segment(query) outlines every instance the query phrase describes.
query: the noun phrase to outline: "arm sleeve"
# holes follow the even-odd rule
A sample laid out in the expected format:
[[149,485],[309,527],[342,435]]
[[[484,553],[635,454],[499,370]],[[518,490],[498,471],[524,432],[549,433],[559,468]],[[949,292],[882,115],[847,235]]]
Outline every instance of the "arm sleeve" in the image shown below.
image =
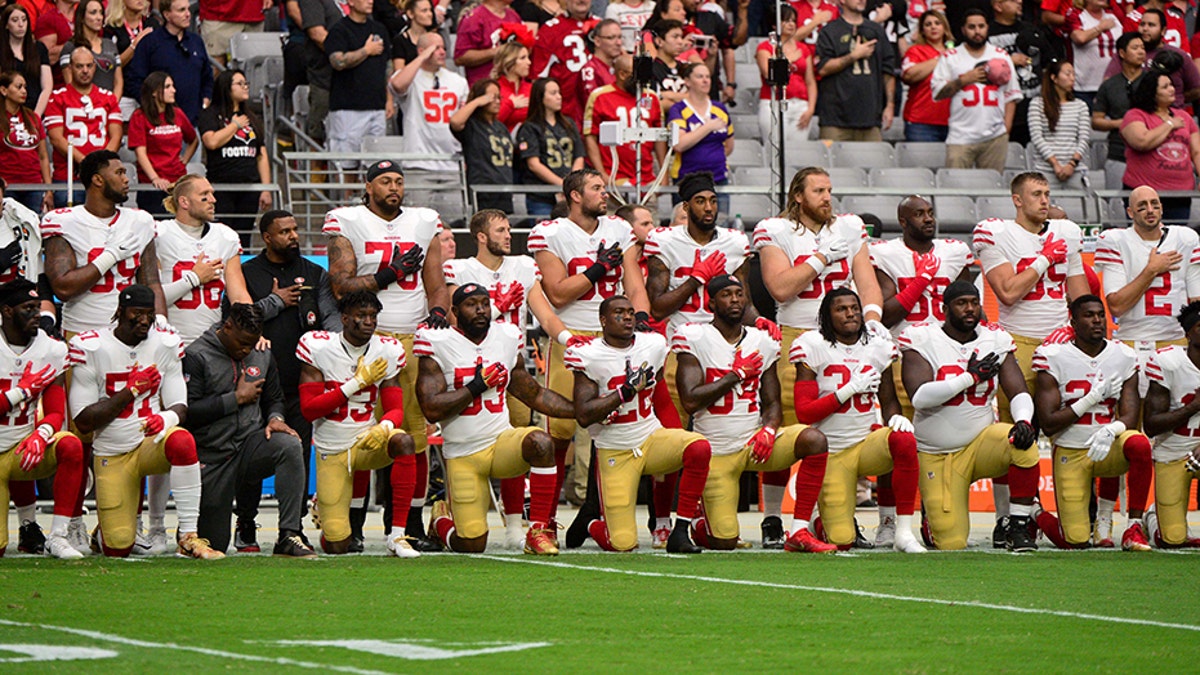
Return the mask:
[[347,399],[340,387],[335,387],[325,392],[326,383],[320,382],[306,382],[299,385],[300,404],[302,415],[311,422],[328,415],[342,405],[346,403]]
[[340,314],[337,309],[337,304],[334,298],[328,274],[322,272],[319,284],[318,306],[321,314],[322,329],[332,332],[341,332],[343,327],[341,323]]
[[160,401],[164,410],[179,404],[187,405],[188,394],[182,371],[181,359],[175,358],[163,364],[162,384],[159,391]]
[[194,287],[190,279],[194,277],[198,282],[198,278],[194,272],[189,271],[184,273],[183,277],[175,281],[161,284],[165,302],[169,307],[192,291]]
[[254,303],[262,312],[264,322],[272,320],[281,312],[284,307],[283,300],[273,293],[269,293]]
[[820,398],[818,385],[816,381],[798,381],[795,384],[794,390],[795,410],[797,418],[803,424],[816,424],[833,414],[840,408],[842,404],[835,393],[830,393]]
[[946,380],[936,380],[927,382],[921,385],[911,397],[913,408],[924,409],[938,407],[960,393],[973,383],[973,377],[968,373],[964,373]]
[[71,371],[72,380],[68,396],[70,409],[77,415],[91,405],[99,401],[99,393],[96,376],[92,367],[87,364],[74,365]]
[[56,433],[65,428],[66,402],[66,394],[62,386],[54,384],[43,391],[41,398],[43,410],[43,417],[39,420],[38,425],[49,424]]

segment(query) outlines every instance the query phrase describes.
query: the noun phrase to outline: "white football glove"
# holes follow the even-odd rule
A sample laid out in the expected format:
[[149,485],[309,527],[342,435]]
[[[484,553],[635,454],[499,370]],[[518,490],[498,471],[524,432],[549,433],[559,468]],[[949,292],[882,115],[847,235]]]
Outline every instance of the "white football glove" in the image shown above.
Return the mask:
[[881,339],[891,341],[893,336],[888,329],[878,320],[873,319],[865,321],[865,328],[872,339]]
[[817,250],[826,260],[827,265],[844,259],[848,257],[850,253],[849,247],[844,240],[836,236],[832,236],[831,238],[820,243]]
[[1119,398],[1122,392],[1125,383],[1125,379],[1115,378],[1105,381],[1105,391],[1101,399],[1102,400],[1113,398]]
[[1077,416],[1081,416],[1085,414],[1093,407],[1106,398],[1107,391],[1109,386],[1102,372],[1097,372],[1096,379],[1092,382],[1090,390],[1083,396],[1070,405],[1071,408]]
[[1094,462],[1101,462],[1107,457],[1117,436],[1125,431],[1125,425],[1120,422],[1114,422],[1102,427],[1092,434],[1088,441],[1089,448],[1087,457]]
[[888,420],[888,426],[894,431],[900,433],[913,433],[915,428],[912,422],[907,418],[899,414],[895,414]]
[[879,371],[870,367],[868,367],[863,370],[854,373],[846,384],[837,390],[836,394],[839,400],[844,402],[855,395],[876,391],[881,381],[881,375]]

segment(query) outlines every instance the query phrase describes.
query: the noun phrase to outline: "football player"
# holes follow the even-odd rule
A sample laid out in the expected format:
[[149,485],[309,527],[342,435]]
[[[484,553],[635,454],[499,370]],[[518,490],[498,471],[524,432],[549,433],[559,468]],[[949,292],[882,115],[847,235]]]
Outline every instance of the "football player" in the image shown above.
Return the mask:
[[[44,333],[39,327],[41,303],[36,284],[21,277],[0,287],[0,335],[6,348],[0,351],[0,460],[0,557],[4,554],[8,539],[9,480],[31,485],[33,480],[54,476],[54,515],[49,537],[44,540],[46,554],[63,559],[79,559],[91,550],[81,543],[77,549],[68,538],[70,527],[83,530],[82,519],[75,516],[82,504],[85,482],[84,451],[79,438],[65,430],[66,397],[63,387],[67,351],[66,345]],[[42,413],[37,415],[40,402]]]
[[[917,449],[912,423],[901,414],[890,369],[900,354],[890,336],[871,335],[865,328],[858,296],[850,289],[835,289],[826,294],[819,309],[820,329],[802,334],[793,344],[788,360],[796,367],[796,414],[801,423],[812,424],[826,436],[830,455],[820,491],[819,535],[842,550],[849,549],[858,535],[854,514],[856,486],[859,477],[892,474],[895,519],[890,522],[881,519],[880,529],[891,527],[893,532],[884,538],[891,539],[894,550],[909,553],[926,552],[911,531],[918,479]],[[878,411],[887,422],[887,427],[877,428]]]
[[[882,316],[882,299],[866,243],[867,235],[862,219],[852,214],[835,215],[832,211],[832,186],[828,172],[818,167],[807,167],[795,173],[789,188],[787,209],[781,217],[764,219],[757,224],[753,236],[753,247],[760,253],[763,283],[778,305],[777,320],[782,329],[781,344],[782,353],[788,353],[794,340],[803,332],[818,329],[818,311],[822,298],[833,289],[854,286],[865,304],[863,310],[868,329],[881,334],[887,331],[879,321]],[[764,476],[763,499],[766,507],[763,529],[764,542],[769,547],[782,547],[783,529],[777,514],[786,486],[786,476]],[[795,369],[783,358],[777,363],[784,426],[796,424],[794,399]]]
[[483,552],[487,546],[487,514],[491,496],[488,481],[490,477],[509,479],[530,473],[530,527],[525,536],[524,552],[542,555],[557,555],[558,548],[548,529],[557,477],[551,440],[547,432],[531,426],[513,427],[506,402],[510,394],[545,415],[566,416],[573,412],[572,402],[540,386],[526,370],[523,357],[524,329],[518,324],[494,321],[489,292],[484,286],[470,282],[459,286],[452,296],[452,309],[457,329],[420,329],[414,347],[419,359],[418,395],[428,420],[442,424],[448,501],[435,504],[430,529],[449,550],[461,552]]
[[579,423],[586,426],[596,449],[596,470],[601,496],[601,516],[588,523],[587,532],[605,551],[630,551],[638,546],[635,518],[637,486],[642,475],[658,475],[680,471],[677,517],[665,549],[672,553],[698,553],[703,550],[694,544],[689,533],[691,521],[696,517],[709,469],[711,446],[701,434],[662,427],[653,411],[651,387],[661,372],[668,351],[665,338],[654,332],[634,333],[637,319],[635,307],[625,296],[615,295],[601,302],[598,315],[603,337],[569,347],[564,360],[574,374],[574,410]]
[[[426,424],[416,398],[417,363],[412,353],[413,334],[420,323],[436,327],[448,326],[446,309],[449,299],[443,274],[441,246],[439,241],[440,219],[436,212],[428,208],[402,207],[404,196],[404,177],[399,164],[385,160],[374,164],[368,169],[363,204],[331,210],[326,216],[323,231],[328,236],[329,278],[335,296],[340,298],[354,291],[366,291],[377,294],[383,306],[378,315],[378,333],[396,338],[404,347],[407,365],[401,373],[399,385],[404,395],[403,430],[412,438],[416,448],[417,488],[409,513],[408,529],[412,534],[412,544],[423,551],[440,548],[424,540],[421,511],[428,479],[428,469]],[[358,509],[355,523],[358,530],[366,511]]]
[[408,517],[417,480],[414,438],[401,429],[405,412],[401,380],[406,363],[406,350],[396,338],[376,333],[377,321],[384,307],[373,291],[359,290],[345,294],[338,303],[344,325],[341,334],[315,330],[302,336],[297,348],[301,362],[300,399],[303,415],[314,423],[314,443],[316,451],[317,495],[322,533],[321,546],[326,553],[339,554],[362,551],[362,542],[353,535],[349,519],[355,471],[370,471],[391,465],[392,519],[387,545],[388,554],[402,558],[420,557],[407,533],[412,527]]
[[134,546],[142,477],[169,472],[178,515],[177,555],[202,559],[219,559],[225,557],[196,534],[201,488],[201,478],[195,442],[191,434],[178,425],[186,413],[186,391],[181,364],[183,349],[179,336],[173,332],[154,330],[156,307],[162,300],[149,287],[136,283],[119,292],[115,328],[83,332],[71,339],[68,354],[72,370],[68,401],[80,434],[93,434],[94,467],[99,526],[93,535],[93,546],[107,556],[126,557]]
[[786,549],[798,552],[832,552],[837,548],[818,541],[807,528],[826,467],[826,440],[816,428],[795,425],[781,428],[780,392],[774,362],[779,356],[779,342],[768,331],[742,325],[748,301],[741,278],[723,273],[710,279],[705,287],[706,306],[712,317],[709,322],[680,324],[671,340],[671,351],[678,357],[678,390],[685,410],[693,416],[693,430],[709,440],[713,452],[704,493],[704,517],[693,522],[693,537],[697,543],[714,549],[729,550],[738,546],[738,485],[741,474],[747,470],[787,472],[792,464],[804,458],[798,469],[793,532],[787,540]]
[[1088,510],[1091,484],[1097,476],[1119,476],[1128,472],[1128,516],[1131,522],[1121,539],[1124,551],[1147,551],[1151,549],[1141,523],[1149,493],[1153,470],[1150,440],[1137,429],[1140,404],[1137,355],[1131,347],[1107,338],[1107,319],[1103,301],[1095,295],[1084,295],[1070,303],[1071,323],[1075,336],[1072,342],[1040,345],[1034,353],[1032,365],[1038,376],[1035,403],[1041,427],[1054,443],[1053,470],[1057,516],[1046,511],[1037,515],[1038,525],[1058,548],[1087,548],[1092,533]]
[[[1012,496],[1012,514],[1007,526],[1006,543],[1009,550],[1023,552],[1037,549],[1029,525],[1039,480],[1037,433],[1031,422],[1035,410],[1016,360],[1009,355],[1017,349],[1011,337],[1000,328],[980,323],[981,309],[979,291],[969,282],[955,281],[943,292],[945,322],[913,325],[897,338],[902,354],[902,377],[916,412],[914,423],[920,471],[919,486],[924,512],[923,531],[927,544],[943,550],[965,549],[970,530],[969,487],[975,480],[1008,474]],[[993,410],[997,381],[1008,395],[1015,424],[996,423]]]

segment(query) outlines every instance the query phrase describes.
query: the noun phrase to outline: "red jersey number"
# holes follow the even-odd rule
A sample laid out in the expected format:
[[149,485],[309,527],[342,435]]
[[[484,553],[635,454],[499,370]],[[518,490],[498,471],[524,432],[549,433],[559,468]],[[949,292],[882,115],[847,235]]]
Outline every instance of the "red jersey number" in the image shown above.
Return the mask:
[[[1036,301],[1046,298],[1058,300],[1065,298],[1065,291],[1066,273],[1060,269],[1063,265],[1050,265],[1045,274],[1038,280],[1036,284],[1021,300]],[[1029,268],[1037,257],[1021,258],[1016,267],[1016,273],[1019,274]]]
[[[377,271],[381,271],[387,267],[391,261],[394,248],[393,242],[364,242],[364,255],[371,255],[378,252],[381,256],[379,266]],[[399,289],[410,291],[418,289],[420,270],[399,280],[395,283]],[[397,242],[402,254],[417,244],[411,242]]]
[[[373,385],[359,391],[355,396],[366,394],[368,400],[360,402],[349,401],[336,409],[325,418],[333,422],[344,422],[348,419],[357,423],[367,422],[373,418],[375,404],[378,394],[377,386]],[[331,383],[326,382],[326,391],[341,387],[343,383],[335,382]]]
[[[28,425],[30,421],[30,413],[31,402],[25,401],[20,404],[18,410],[11,411],[7,414],[0,417],[0,426],[14,426],[18,427]],[[15,387],[15,381],[7,379],[0,379],[0,391],[7,391]],[[33,402],[33,406],[36,411],[36,402]]]
[[[925,322],[931,320],[944,321],[945,317],[941,299],[951,280],[945,277],[934,277],[928,286],[925,293],[921,295],[906,318],[911,323]],[[898,278],[898,294],[902,292],[915,281],[915,278]]]
[[[635,398],[636,404],[631,410],[619,414],[612,418],[610,424],[623,424],[635,422],[653,415],[653,387],[647,387],[639,392]],[[624,374],[611,378],[607,384],[609,391],[615,391],[626,382]]]
[[437,124],[448,124],[451,116],[458,107],[458,97],[454,92],[442,90],[426,90],[423,97],[424,118],[426,122]]
[[[123,290],[132,284],[140,263],[141,253],[136,253],[131,257],[120,261],[103,275],[91,289],[92,293],[109,293]],[[89,263],[94,260],[105,250],[101,247],[90,249],[87,258]]]
[[[943,406],[960,406],[968,403],[974,406],[985,406],[989,404],[990,397],[995,390],[995,377],[967,389],[947,401]],[[951,364],[940,367],[935,374],[935,380],[940,381],[950,379],[967,372],[960,364]]]
[[[490,413],[497,414],[505,412],[505,386],[486,390],[480,397],[476,397],[459,415],[464,416],[472,416],[480,413],[485,408]],[[454,386],[456,390],[462,388],[475,377],[475,366],[464,368],[454,368]]]
[[[842,404],[837,412],[842,413],[850,412],[852,405],[855,411],[862,413],[870,412],[875,406],[875,393],[864,393],[855,395]],[[838,380],[834,386],[835,390],[847,384],[851,378],[851,372],[848,366],[841,364],[831,364],[826,366],[822,374],[825,377]]]
[[1144,294],[1144,313],[1148,316],[1174,316],[1175,312],[1174,307],[1169,298],[1172,290],[1172,284],[1170,272],[1165,272],[1154,278]]
[[[616,295],[622,272],[621,267],[610,271],[578,299],[583,301],[592,300],[598,297],[602,300]],[[567,264],[567,275],[572,276],[583,272],[596,262],[594,258],[581,258],[572,258]]]
[[[850,267],[847,260],[843,259],[830,266],[803,291],[796,296],[800,299],[820,299],[829,292],[837,288],[848,285],[848,281],[850,277]],[[801,265],[810,255],[803,255],[796,258],[793,265]]]
[[[759,377],[755,377],[746,379],[708,407],[707,411],[715,415],[730,414],[733,410],[735,400],[743,400],[748,403],[748,413],[756,413],[759,409],[758,401]],[[707,368],[705,372],[705,382],[710,383],[715,382],[729,373],[730,369]]]
[[[134,405],[138,405],[136,415],[137,419],[145,419],[153,414],[150,401],[159,394],[157,388],[139,401],[135,401],[124,408],[117,417],[121,419],[126,419],[134,415]],[[107,396],[112,397],[127,387],[130,372],[110,372],[105,374],[105,391]],[[123,385],[118,388],[118,384]]]
[[[1074,424],[1085,426],[1105,425],[1111,423],[1115,417],[1114,413],[1118,400],[1114,398],[1109,398],[1098,403],[1104,408],[1104,412],[1093,413],[1089,412],[1081,415]],[[1070,401],[1065,401],[1065,405],[1070,405],[1087,394],[1092,389],[1092,382],[1085,380],[1073,380],[1066,383],[1063,387],[1064,394],[1071,396]]]
[[[222,294],[226,286],[220,277],[216,277],[208,283],[196,288],[175,303],[176,308],[187,310],[198,309],[202,304],[206,307],[216,310],[220,309]],[[183,277],[185,272],[192,270],[195,266],[195,261],[180,261],[173,267],[173,281],[178,281]]]

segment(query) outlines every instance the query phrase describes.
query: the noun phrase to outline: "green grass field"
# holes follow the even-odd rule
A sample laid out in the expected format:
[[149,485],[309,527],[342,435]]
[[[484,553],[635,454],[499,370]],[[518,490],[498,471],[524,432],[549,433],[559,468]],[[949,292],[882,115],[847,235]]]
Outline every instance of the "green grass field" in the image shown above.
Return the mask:
[[[317,672],[394,673],[445,671],[450,668],[492,672],[781,671],[796,667],[865,672],[1028,671],[1121,671],[1194,672],[1200,652],[1200,592],[1195,581],[1200,556],[1188,553],[1124,554],[1118,551],[1050,552],[1022,556],[984,551],[916,556],[877,552],[821,557],[755,551],[694,556],[573,553],[550,559],[504,553],[479,557],[442,554],[409,561],[370,556],[298,561],[246,555],[211,564],[168,558],[138,561],[92,559],[70,563],[28,556],[0,561],[0,672],[140,673],[223,669],[233,672],[274,672],[303,666]],[[27,644],[91,648],[79,660],[20,663],[36,650]]]

